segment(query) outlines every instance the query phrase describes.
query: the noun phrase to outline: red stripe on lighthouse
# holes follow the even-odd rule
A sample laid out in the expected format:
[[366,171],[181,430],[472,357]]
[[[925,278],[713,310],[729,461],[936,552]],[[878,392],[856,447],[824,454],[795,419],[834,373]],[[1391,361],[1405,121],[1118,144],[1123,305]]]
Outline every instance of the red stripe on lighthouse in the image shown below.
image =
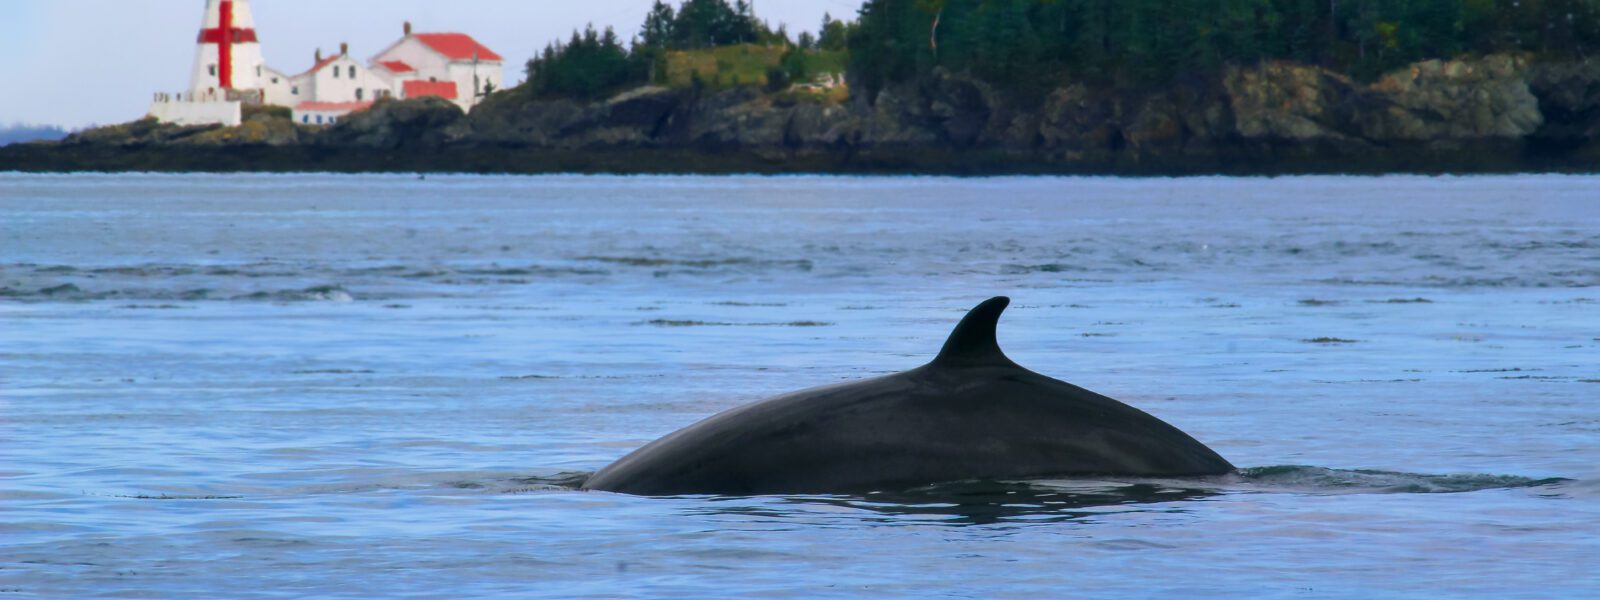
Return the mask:
[[220,3],[218,28],[201,30],[197,43],[206,44],[218,44],[218,72],[220,88],[232,89],[232,45],[244,43],[256,43],[258,40],[254,29],[242,29],[233,27],[233,0],[224,0]]
[[224,89],[232,89],[231,77],[232,72],[232,48],[234,39],[232,12],[233,4],[232,0],[223,0],[221,4],[219,22],[219,29],[222,33],[222,39],[218,46],[219,50],[219,78],[220,86]]

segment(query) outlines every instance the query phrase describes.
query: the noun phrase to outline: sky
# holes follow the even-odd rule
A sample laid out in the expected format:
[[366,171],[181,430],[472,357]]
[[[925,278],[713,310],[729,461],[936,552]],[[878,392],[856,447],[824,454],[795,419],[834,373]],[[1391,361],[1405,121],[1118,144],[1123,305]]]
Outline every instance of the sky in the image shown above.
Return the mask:
[[[0,0],[0,56],[9,57],[0,61],[0,128],[17,122],[75,127],[131,121],[143,116],[154,92],[186,89],[205,0]],[[624,40],[635,34],[653,0],[252,0],[252,8],[267,65],[292,74],[309,68],[316,48],[335,53],[341,42],[349,42],[352,54],[366,60],[400,37],[403,21],[411,20],[417,31],[456,31],[468,33],[506,58],[506,78],[521,81],[523,63],[545,45],[588,23],[614,27]],[[773,25],[787,24],[791,35],[817,29],[824,13],[854,18],[861,0],[755,0],[756,15]]]

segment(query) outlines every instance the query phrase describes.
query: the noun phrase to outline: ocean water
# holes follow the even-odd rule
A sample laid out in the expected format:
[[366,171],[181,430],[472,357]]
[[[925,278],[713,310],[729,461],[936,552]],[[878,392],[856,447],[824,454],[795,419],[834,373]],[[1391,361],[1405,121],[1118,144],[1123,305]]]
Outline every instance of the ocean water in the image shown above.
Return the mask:
[[[968,597],[1593,597],[1600,584],[1600,178],[1567,176],[1235,179],[363,176],[341,175],[8,175],[0,175],[0,597]],[[1244,469],[1214,478],[960,482],[857,496],[643,497],[575,491],[583,477],[645,442],[714,413],[781,392],[909,369],[929,360],[967,307],[1002,293],[1013,298],[998,335],[1017,363],[1126,401],[1187,431]]]

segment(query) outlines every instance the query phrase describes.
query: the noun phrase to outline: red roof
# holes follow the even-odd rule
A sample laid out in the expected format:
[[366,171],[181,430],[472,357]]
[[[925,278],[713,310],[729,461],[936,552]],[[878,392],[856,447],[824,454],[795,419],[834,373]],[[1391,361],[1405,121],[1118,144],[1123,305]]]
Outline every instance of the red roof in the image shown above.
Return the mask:
[[501,56],[479,43],[469,35],[458,33],[414,33],[414,37],[436,51],[454,61],[468,61],[473,60],[475,55],[479,61],[503,61]]
[[371,101],[349,102],[316,102],[308,101],[296,105],[294,110],[325,112],[346,111],[351,112],[368,108],[375,103]]
[[379,64],[391,72],[396,73],[402,73],[414,71],[414,68],[402,61],[394,60],[396,61],[380,61]]
[[435,96],[452,100],[457,99],[457,87],[455,82],[436,82],[416,80],[403,81],[403,97],[412,98],[428,96]]
[[331,57],[325,58],[318,62],[311,68],[309,70],[293,77],[298,77],[316,72],[343,57],[343,55],[335,55]]

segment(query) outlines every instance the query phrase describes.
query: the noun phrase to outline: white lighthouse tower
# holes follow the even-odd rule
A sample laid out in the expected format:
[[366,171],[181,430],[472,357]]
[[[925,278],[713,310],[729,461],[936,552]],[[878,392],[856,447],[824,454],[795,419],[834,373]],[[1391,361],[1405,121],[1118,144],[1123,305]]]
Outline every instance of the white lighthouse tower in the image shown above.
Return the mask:
[[261,49],[255,29],[249,0],[208,0],[197,43],[196,56],[191,77],[190,92],[197,95],[211,93],[222,94],[238,100],[252,93],[259,96],[264,67]]
[[149,114],[164,122],[188,125],[207,124],[240,125],[243,103],[258,104],[263,102],[263,80],[267,75],[248,0],[207,0],[197,43],[195,58],[188,91],[177,94],[157,94]]

